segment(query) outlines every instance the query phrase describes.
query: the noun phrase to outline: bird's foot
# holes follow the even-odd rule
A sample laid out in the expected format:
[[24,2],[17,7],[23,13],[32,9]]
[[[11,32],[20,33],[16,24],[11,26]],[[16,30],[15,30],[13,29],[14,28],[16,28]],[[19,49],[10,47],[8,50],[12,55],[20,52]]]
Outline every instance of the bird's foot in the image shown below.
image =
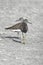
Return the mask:
[[23,44],[25,44],[25,42],[23,41],[20,42]]
[[22,43],[25,44],[25,42]]

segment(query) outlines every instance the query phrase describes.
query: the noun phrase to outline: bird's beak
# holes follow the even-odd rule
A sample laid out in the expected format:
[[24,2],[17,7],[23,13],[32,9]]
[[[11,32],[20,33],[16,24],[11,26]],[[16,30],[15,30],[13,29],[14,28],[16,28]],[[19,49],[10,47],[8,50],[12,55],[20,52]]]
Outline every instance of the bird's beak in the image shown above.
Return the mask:
[[31,24],[33,23],[29,22],[27,23]]
[[33,23],[26,21],[30,24],[31,24]]

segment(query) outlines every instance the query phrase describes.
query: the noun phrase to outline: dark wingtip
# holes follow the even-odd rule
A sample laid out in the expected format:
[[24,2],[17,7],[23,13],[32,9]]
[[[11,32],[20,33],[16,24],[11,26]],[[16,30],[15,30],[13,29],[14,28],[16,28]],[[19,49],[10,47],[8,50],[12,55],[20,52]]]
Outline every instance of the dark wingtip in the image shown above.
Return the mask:
[[5,27],[5,29],[6,29],[6,28]]
[[8,28],[5,28],[6,31]]

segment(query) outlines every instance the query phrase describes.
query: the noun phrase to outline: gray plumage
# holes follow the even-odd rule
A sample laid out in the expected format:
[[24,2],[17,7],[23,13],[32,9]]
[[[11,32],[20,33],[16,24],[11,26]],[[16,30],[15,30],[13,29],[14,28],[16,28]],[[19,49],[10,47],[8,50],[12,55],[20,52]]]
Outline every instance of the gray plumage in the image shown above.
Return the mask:
[[23,18],[24,17],[19,18],[18,20],[15,21],[21,21],[21,22],[14,25],[10,27],[4,29],[9,30],[14,30],[12,29],[16,30],[14,29],[20,29],[22,33],[23,40],[22,39],[23,43],[25,43],[24,38],[25,40],[25,35],[24,37],[23,33],[26,33],[28,31],[28,27],[27,22],[30,24],[33,24],[29,22],[28,21],[28,20]]
[[8,29],[12,30],[15,29],[19,29],[24,33],[26,33],[28,29],[27,22],[26,24],[27,19],[24,19],[23,21],[12,26],[7,28],[4,28],[8,30]]

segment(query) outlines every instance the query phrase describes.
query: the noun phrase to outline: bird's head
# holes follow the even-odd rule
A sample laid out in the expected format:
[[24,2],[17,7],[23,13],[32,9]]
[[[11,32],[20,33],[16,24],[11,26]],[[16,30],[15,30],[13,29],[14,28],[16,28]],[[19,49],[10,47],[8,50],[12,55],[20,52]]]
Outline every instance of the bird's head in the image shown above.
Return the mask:
[[24,22],[26,23],[33,24],[27,20],[28,19],[24,19]]
[[30,23],[26,17],[21,17],[17,20],[15,21],[19,21],[27,23],[32,24],[31,21]]

